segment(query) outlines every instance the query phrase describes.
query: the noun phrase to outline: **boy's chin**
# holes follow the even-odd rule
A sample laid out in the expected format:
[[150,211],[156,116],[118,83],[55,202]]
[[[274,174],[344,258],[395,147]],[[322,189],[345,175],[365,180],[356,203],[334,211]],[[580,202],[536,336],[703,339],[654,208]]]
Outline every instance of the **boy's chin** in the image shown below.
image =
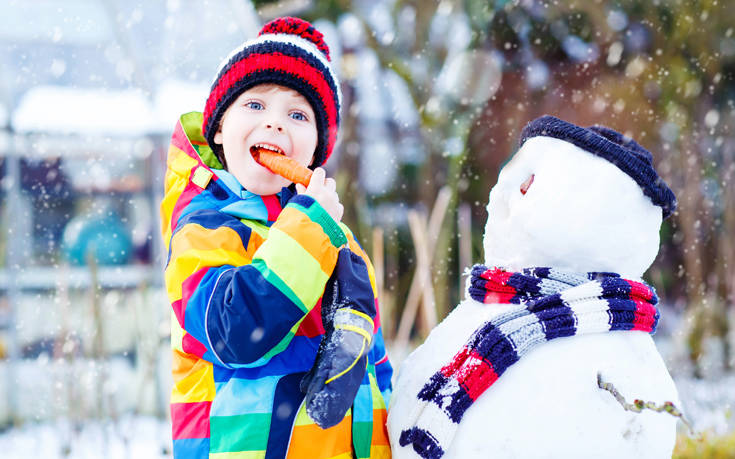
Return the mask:
[[275,176],[274,174],[267,174],[269,176],[263,177],[259,180],[255,181],[248,186],[243,185],[245,189],[255,194],[262,195],[272,195],[280,192],[282,188],[290,185],[290,182],[286,179],[279,176]]

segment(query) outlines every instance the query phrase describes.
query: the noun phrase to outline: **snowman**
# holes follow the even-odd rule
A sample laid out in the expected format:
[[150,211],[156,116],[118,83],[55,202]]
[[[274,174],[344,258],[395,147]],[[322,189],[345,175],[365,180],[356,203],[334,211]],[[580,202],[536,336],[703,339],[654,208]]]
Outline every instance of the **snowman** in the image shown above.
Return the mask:
[[497,184],[491,190],[484,239],[485,264],[473,266],[467,284],[467,296],[402,364],[389,409],[388,426],[394,458],[613,458],[630,457],[671,458],[678,419],[668,414],[645,409],[639,413],[627,410],[611,393],[600,388],[598,381],[611,383],[628,402],[638,399],[661,405],[668,401],[680,406],[677,390],[651,337],[659,320],[656,293],[640,279],[658,253],[660,224],[676,209],[676,198],[653,168],[651,154],[633,140],[602,126],[582,128],[549,115],[530,122],[521,133],[520,149],[500,173]]

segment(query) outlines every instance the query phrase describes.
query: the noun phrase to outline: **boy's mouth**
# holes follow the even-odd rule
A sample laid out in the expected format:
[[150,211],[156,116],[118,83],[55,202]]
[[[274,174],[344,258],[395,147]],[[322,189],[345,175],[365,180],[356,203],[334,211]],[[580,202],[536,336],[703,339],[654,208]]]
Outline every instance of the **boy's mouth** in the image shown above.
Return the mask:
[[252,155],[258,154],[258,150],[265,150],[269,151],[274,152],[281,155],[285,155],[285,152],[279,147],[271,144],[263,143],[258,143],[249,148]]
[[299,183],[305,186],[309,185],[312,172],[308,168],[289,157],[278,147],[273,145],[260,143],[252,146],[250,149],[251,154],[257,163],[271,172],[289,180],[290,182]]

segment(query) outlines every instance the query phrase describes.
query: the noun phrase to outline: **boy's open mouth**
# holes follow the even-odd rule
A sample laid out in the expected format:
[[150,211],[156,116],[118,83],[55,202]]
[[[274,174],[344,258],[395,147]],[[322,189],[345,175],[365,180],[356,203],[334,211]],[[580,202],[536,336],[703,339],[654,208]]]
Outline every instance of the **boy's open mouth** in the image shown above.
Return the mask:
[[284,151],[278,147],[270,144],[258,143],[250,147],[250,151],[253,156],[256,156],[259,152],[259,150],[265,150],[276,153],[281,155],[285,155]]
[[250,152],[256,162],[267,169],[271,172],[287,179],[292,182],[304,185],[305,187],[309,185],[312,171],[292,158],[288,157],[279,147],[268,144],[259,143],[250,147]]

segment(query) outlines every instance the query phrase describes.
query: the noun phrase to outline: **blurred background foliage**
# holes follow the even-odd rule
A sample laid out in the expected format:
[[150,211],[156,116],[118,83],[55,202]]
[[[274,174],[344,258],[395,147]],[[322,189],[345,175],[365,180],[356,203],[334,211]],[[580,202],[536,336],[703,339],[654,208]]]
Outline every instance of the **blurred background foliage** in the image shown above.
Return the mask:
[[[690,357],[697,364],[706,337],[721,339],[723,366],[732,365],[728,336],[735,297],[735,246],[735,191],[733,183],[735,144],[733,133],[735,73],[734,3],[719,1],[569,1],[457,1],[425,2],[396,0],[387,2],[319,2],[306,14],[312,20],[325,16],[346,22],[345,15],[356,15],[353,26],[363,31],[365,46],[374,52],[382,72],[402,78],[418,111],[418,154],[401,154],[407,134],[398,121],[391,124],[396,178],[379,190],[365,190],[364,182],[343,180],[349,192],[344,196],[353,210],[346,216],[357,229],[386,224],[374,210],[390,204],[430,208],[439,186],[450,185],[453,198],[435,259],[436,302],[441,317],[460,299],[459,284],[441,278],[456,279],[464,267],[457,265],[456,210],[461,202],[472,207],[472,262],[482,260],[481,245],[487,197],[501,167],[515,149],[521,128],[533,118],[548,113],[581,125],[606,124],[634,138],[653,152],[657,168],[679,197],[679,211],[663,225],[661,253],[646,277],[655,285],[665,303],[685,313]],[[402,299],[411,271],[397,260],[412,261],[406,227],[398,223],[398,233],[389,233],[389,247],[401,255],[389,269],[389,287]],[[361,178],[360,164],[344,157],[369,153],[360,146],[360,127],[343,131],[339,174]],[[353,69],[355,51],[345,47],[342,57],[345,85],[354,86],[362,69]],[[345,126],[359,125],[360,99],[345,110]],[[374,84],[387,84],[384,78],[375,78]]]
[[[9,24],[0,34],[1,197],[0,358],[19,364],[0,383],[0,392],[15,394],[12,387],[24,378],[43,383],[24,363],[40,362],[57,372],[49,381],[87,381],[67,394],[48,389],[63,404],[41,416],[112,417],[129,410],[166,416],[168,306],[163,298],[161,271],[165,258],[158,233],[157,210],[168,138],[178,112],[202,108],[216,64],[235,46],[256,34],[262,23],[280,15],[296,15],[312,21],[325,34],[343,85],[344,101],[339,145],[327,168],[335,176],[346,211],[344,219],[380,267],[383,323],[397,364],[408,349],[393,345],[416,272],[418,239],[437,233],[430,268],[433,298],[423,295],[424,306],[441,319],[463,298],[463,269],[483,260],[482,243],[488,196],[500,169],[515,151],[524,124],[547,113],[580,125],[604,124],[630,136],[652,152],[657,169],[679,198],[679,209],[662,227],[660,253],[645,279],[657,288],[664,309],[659,344],[673,374],[703,379],[732,374],[735,309],[735,23],[735,2],[722,0],[484,0],[304,0],[110,1],[84,0],[23,2],[11,0],[0,7]],[[16,408],[45,400],[31,389],[0,402],[0,424],[18,423]],[[413,345],[423,340],[432,321],[406,316]],[[450,198],[444,219],[429,219],[441,196]],[[681,458],[700,454],[695,443],[679,442]],[[85,405],[83,392],[97,388],[100,377],[109,383]],[[80,369],[65,373],[54,361]],[[126,390],[131,401],[125,406],[119,395]],[[710,401],[715,408],[724,404],[722,397]]]

